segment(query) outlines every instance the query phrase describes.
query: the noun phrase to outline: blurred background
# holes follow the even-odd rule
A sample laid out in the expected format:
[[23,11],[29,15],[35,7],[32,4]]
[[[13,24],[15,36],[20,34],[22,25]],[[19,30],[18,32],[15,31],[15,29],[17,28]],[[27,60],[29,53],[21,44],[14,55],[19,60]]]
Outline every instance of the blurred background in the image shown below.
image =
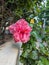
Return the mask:
[[[44,41],[47,36],[48,40],[49,38],[48,39],[49,33],[48,34],[49,30],[49,0],[0,0],[0,45],[12,38],[12,37],[8,29],[8,26],[16,22],[18,19],[23,18],[25,18],[30,24],[31,19],[36,22],[34,23],[38,23],[39,26],[39,24],[42,25],[43,31],[44,29],[43,34],[46,29],[46,37],[45,37],[43,36]],[[35,26],[36,26],[36,25],[35,24]],[[38,26],[38,28],[39,28],[39,27]],[[36,28],[35,27],[35,29],[36,29]]]

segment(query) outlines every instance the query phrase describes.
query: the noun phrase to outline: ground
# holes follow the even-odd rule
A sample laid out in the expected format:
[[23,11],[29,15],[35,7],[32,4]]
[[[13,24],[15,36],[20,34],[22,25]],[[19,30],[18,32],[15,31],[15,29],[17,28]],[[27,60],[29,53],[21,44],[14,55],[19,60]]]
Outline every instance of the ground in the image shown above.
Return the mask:
[[11,40],[9,41],[4,44],[0,46],[0,65],[16,65],[17,62],[18,50],[16,46],[13,46],[14,41]]

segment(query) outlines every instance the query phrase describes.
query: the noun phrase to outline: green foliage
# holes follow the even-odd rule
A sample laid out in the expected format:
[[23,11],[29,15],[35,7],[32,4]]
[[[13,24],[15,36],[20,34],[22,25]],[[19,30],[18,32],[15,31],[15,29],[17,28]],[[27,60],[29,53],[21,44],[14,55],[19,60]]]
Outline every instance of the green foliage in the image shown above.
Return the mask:
[[[28,19],[30,15],[33,15],[34,18],[35,15],[38,15],[38,12],[40,12],[40,8],[38,8],[37,3],[38,5],[42,5],[40,3],[42,0],[39,1],[39,0],[24,0],[22,1],[22,0],[5,0],[6,4],[5,4],[7,8],[9,8],[14,13],[14,16],[15,16],[15,20],[16,18],[26,18],[28,20]],[[36,10],[38,10],[36,11]],[[34,14],[34,15],[33,15]]]
[[[23,52],[22,52],[22,55],[20,56],[20,61],[24,59],[24,61],[22,61],[23,65],[49,65],[49,19],[48,18],[49,18],[49,15],[48,15],[49,14],[48,11],[49,11],[49,8],[48,8],[48,2],[49,2],[48,0],[47,0],[47,3],[46,3],[46,8],[44,4],[42,5],[40,4],[40,6],[38,5],[39,7],[41,6],[41,8],[40,8],[40,12],[37,10],[38,8],[37,6],[35,10],[35,13],[33,13],[33,15],[32,14],[30,14],[30,18],[34,18],[35,19],[35,23],[34,24],[30,24],[31,27],[33,28],[32,32],[31,33],[30,41],[25,44],[22,45],[22,48],[23,48]],[[33,6],[34,8],[35,6]],[[37,19],[35,17],[37,17]],[[44,3],[44,2],[43,2]]]

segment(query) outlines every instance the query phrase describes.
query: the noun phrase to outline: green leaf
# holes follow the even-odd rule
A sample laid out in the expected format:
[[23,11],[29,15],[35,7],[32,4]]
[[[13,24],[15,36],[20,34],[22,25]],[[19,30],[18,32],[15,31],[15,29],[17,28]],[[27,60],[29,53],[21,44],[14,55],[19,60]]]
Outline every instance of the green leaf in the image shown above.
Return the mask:
[[33,31],[32,33],[31,31],[31,35],[37,39],[35,40],[39,40],[40,39],[41,41],[41,38],[37,31]]
[[41,60],[44,65],[49,65],[49,60],[48,60],[44,57],[40,57]]
[[38,38],[37,32],[35,31],[34,30],[31,34],[35,37]]
[[36,49],[36,43],[35,42],[32,38],[30,39],[32,48]]
[[37,60],[38,59],[38,55],[37,51],[32,51],[31,53],[30,51],[29,57],[32,59]]
[[41,53],[43,53],[48,56],[49,56],[48,48],[43,45],[43,43],[40,43],[40,44],[39,48]]
[[40,61],[42,60],[38,61],[38,64],[36,65],[45,65]]
[[27,58],[29,54],[30,50],[31,49],[25,49],[27,50],[23,51],[22,56],[25,58]]
[[26,62],[26,58],[25,58],[21,56],[20,57],[20,62],[24,64]]
[[25,58],[27,58],[28,54],[26,51],[24,52],[23,52],[22,56]]

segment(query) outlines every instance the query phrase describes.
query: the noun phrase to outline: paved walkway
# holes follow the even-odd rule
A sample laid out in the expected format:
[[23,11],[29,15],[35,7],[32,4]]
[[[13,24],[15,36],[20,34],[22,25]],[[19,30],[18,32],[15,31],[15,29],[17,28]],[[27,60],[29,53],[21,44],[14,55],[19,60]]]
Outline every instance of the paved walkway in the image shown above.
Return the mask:
[[13,41],[8,41],[10,42],[7,42],[1,46],[0,47],[0,65],[16,65],[16,62],[18,54],[18,49],[12,45]]

